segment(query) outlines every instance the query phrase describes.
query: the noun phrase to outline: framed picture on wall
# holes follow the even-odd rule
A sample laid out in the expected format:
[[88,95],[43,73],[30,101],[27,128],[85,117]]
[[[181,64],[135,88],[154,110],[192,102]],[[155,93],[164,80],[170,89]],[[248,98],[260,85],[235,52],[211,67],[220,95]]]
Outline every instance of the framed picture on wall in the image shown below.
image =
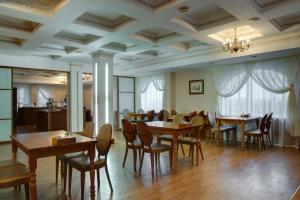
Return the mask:
[[202,79],[200,80],[190,80],[189,83],[189,93],[190,95],[199,94],[204,94],[204,80]]

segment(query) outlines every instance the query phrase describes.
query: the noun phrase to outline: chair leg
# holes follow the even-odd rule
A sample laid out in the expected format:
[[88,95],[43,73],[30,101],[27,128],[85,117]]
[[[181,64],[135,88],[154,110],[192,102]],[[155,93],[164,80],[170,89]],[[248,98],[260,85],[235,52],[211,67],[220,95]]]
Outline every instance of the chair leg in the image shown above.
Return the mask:
[[134,171],[136,171],[136,166],[137,156],[137,152],[135,151],[137,151],[134,147],[133,149],[133,161]]
[[266,149],[266,148],[264,140],[264,135],[262,133],[261,138],[262,145],[264,149],[265,151]]
[[85,184],[85,173],[83,170],[81,173],[81,200],[84,200],[84,196]]
[[123,162],[122,166],[124,167],[127,157],[128,149],[128,147],[126,143],[126,148]]
[[96,170],[97,174],[97,189],[99,192],[100,184],[100,170],[98,169]]
[[142,156],[140,164],[139,172],[141,172],[143,162],[144,158],[144,150],[142,150]]
[[58,181],[58,176],[59,164],[59,160],[57,155],[56,158],[56,175],[55,180],[57,184]]
[[154,156],[152,152],[150,153],[151,165],[151,170],[152,178],[154,178]]
[[108,169],[107,164],[106,162],[105,164],[105,168],[106,174],[109,184],[112,194],[113,193],[113,189],[110,178]]
[[269,133],[267,135],[268,141],[270,146],[272,146],[272,144]]
[[140,164],[141,162],[141,149],[138,149],[139,161]]
[[180,144],[183,155],[185,156],[184,147],[183,149],[183,144]]
[[170,170],[172,170],[172,166],[173,152],[171,148],[169,151],[169,156],[170,166]]
[[158,164],[157,166],[158,158],[157,159],[158,155],[155,153],[154,152],[155,164],[155,172],[157,175]]
[[68,162],[66,161],[64,161],[64,191],[63,189],[64,193],[66,190],[66,186],[67,174],[67,170]]
[[199,143],[199,149],[202,160],[204,160],[204,158],[202,148],[200,140]]
[[61,179],[63,179],[64,175],[64,170],[63,172],[64,167],[63,169],[64,162],[62,161],[60,161],[61,165],[60,164],[60,169]]
[[29,183],[25,183],[27,184],[24,184],[24,188],[25,192],[26,200],[30,200],[29,189]]
[[72,177],[72,167],[73,166],[69,165],[69,175],[68,179],[69,177],[68,184],[68,194],[71,195],[71,191]]
[[190,145],[191,153],[191,166],[193,166],[194,160],[194,145]]

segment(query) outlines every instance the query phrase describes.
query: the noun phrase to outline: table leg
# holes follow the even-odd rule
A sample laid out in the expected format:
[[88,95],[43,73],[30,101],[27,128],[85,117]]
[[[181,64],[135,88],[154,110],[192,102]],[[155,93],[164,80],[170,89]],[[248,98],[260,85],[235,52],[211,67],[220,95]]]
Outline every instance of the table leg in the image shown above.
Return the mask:
[[244,139],[245,127],[245,123],[243,122],[241,122],[241,148],[243,152],[244,150]]
[[37,199],[37,195],[36,180],[36,174],[37,162],[37,158],[34,157],[29,155],[29,186],[30,198],[31,200],[35,200]]
[[14,141],[12,139],[12,150],[13,156],[13,160],[16,160],[17,158],[17,152],[18,148]]
[[174,131],[173,136],[173,152],[172,167],[172,172],[175,172],[177,167],[178,151],[178,135],[177,131]]
[[222,120],[217,119],[217,140],[216,138],[217,142],[216,140],[218,146],[219,144],[220,131],[221,121]]
[[92,146],[91,144],[88,150],[88,154],[90,161],[90,183],[91,181],[90,190],[90,194],[91,200],[94,200],[95,198],[95,188],[94,184],[95,172],[94,164],[95,152],[95,145],[93,144]]

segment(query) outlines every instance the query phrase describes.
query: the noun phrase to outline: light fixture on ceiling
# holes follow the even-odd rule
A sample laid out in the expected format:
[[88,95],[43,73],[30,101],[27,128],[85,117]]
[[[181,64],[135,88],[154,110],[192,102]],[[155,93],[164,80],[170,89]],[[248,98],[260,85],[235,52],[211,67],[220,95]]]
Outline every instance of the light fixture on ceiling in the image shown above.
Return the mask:
[[243,50],[248,50],[250,46],[250,41],[249,39],[237,38],[236,29],[238,28],[234,28],[235,35],[233,41],[232,41],[229,39],[228,39],[224,42],[223,43],[223,51],[227,52],[236,53],[240,51],[241,52],[245,51]]
[[181,13],[185,13],[189,12],[190,8],[187,6],[180,6],[182,7],[178,7],[177,10],[177,11]]

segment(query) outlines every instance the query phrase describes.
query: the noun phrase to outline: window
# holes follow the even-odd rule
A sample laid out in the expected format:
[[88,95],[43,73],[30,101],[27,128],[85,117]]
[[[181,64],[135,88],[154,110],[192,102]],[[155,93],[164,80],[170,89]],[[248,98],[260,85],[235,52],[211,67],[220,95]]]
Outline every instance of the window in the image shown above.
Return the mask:
[[22,107],[22,106],[26,106],[31,105],[31,96],[30,85],[23,84],[21,85],[17,85],[17,93],[18,105]]
[[259,85],[251,78],[249,78],[245,85],[234,95],[230,97],[220,97],[218,102],[219,108],[219,112],[224,115],[239,115],[243,113],[249,113],[254,116],[262,116],[267,113],[273,112],[273,118],[286,118],[287,101],[288,93],[280,94],[273,93],[266,90]]
[[155,112],[159,112],[162,109],[163,105],[163,94],[164,92],[157,89],[154,84],[153,81],[151,81],[148,86],[148,87],[145,92],[140,94],[141,102],[141,108],[146,111],[153,110],[155,110]]
[[39,86],[38,88],[37,103],[38,106],[46,106],[49,98],[53,97],[52,96],[51,92],[48,87],[44,86]]

